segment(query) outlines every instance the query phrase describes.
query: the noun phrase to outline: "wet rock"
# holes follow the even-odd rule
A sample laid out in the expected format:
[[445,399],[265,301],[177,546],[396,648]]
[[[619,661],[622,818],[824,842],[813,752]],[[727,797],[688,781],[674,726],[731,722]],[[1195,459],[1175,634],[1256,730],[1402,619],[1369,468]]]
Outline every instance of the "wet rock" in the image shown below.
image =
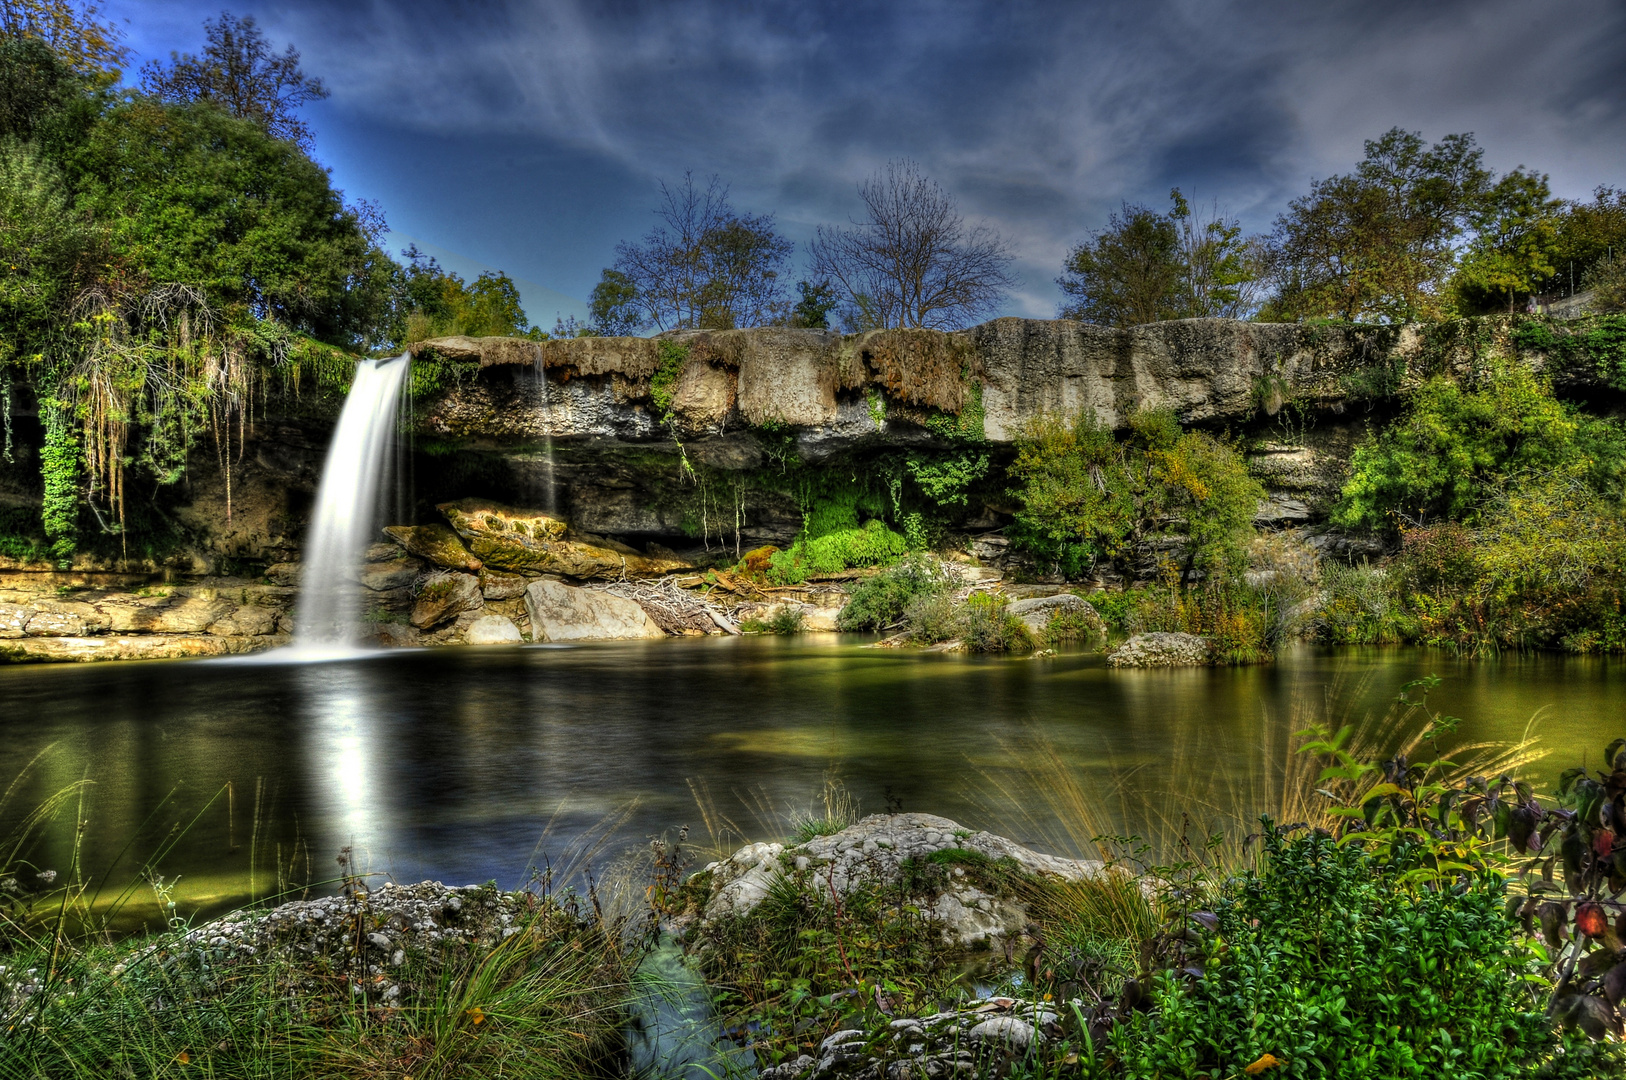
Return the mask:
[[166,659],[233,655],[264,650],[287,644],[290,639],[285,635],[265,635],[253,637],[230,637],[154,634],[129,636],[119,635],[93,637],[37,638],[33,637],[0,642],[0,661],[25,662],[84,662],[118,660]]
[[230,614],[209,625],[206,632],[220,636],[256,636],[275,633],[279,613],[271,608],[257,605],[240,607]]
[[1212,642],[1206,637],[1182,633],[1156,632],[1136,635],[1107,655],[1107,665],[1112,667],[1145,668],[1212,665],[1213,661]]
[[525,591],[525,606],[530,621],[533,641],[577,641],[652,638],[665,637],[662,630],[635,601],[600,591],[568,586],[561,582],[544,579],[532,582]]
[[482,568],[479,575],[483,595],[487,601],[499,601],[521,598],[530,579],[521,575],[505,574]]
[[295,562],[284,562],[270,565],[265,572],[265,578],[277,586],[288,587],[297,587],[300,583],[302,564]]
[[[365,587],[376,592],[384,592],[409,586],[422,574],[423,566],[416,558],[399,557],[388,561],[364,564],[358,571],[357,580]],[[400,549],[392,549],[398,555]]]
[[456,532],[445,524],[434,523],[414,526],[391,526],[384,529],[385,534],[408,553],[445,569],[472,573],[481,570],[481,561],[469,552]]
[[478,579],[473,574],[438,572],[426,577],[419,587],[409,620],[412,626],[422,629],[429,629],[469,612],[475,611],[484,606]]
[[682,567],[659,560],[649,559],[629,547],[601,538],[572,534],[564,521],[540,512],[522,510],[479,500],[465,500],[438,506],[476,557],[492,568],[511,572],[550,573],[579,578],[638,576],[657,574]]
[[214,596],[189,596],[178,591],[166,596],[132,598],[129,602],[109,606],[107,612],[111,622],[110,631],[117,633],[197,634],[206,632],[209,626],[232,613],[237,605]]
[[520,644],[523,639],[517,626],[507,617],[496,614],[488,614],[475,619],[464,632],[464,643],[471,645],[491,645]]
[[420,632],[409,624],[397,622],[381,622],[374,625],[373,640],[378,644],[388,647],[415,647],[422,644]]

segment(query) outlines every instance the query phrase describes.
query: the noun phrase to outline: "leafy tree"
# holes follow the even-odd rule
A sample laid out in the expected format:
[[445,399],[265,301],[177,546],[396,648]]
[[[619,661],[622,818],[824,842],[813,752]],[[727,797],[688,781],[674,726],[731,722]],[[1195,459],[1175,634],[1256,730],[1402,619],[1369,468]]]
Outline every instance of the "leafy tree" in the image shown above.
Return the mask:
[[286,140],[308,152],[313,144],[310,129],[295,113],[303,104],[329,96],[321,81],[299,70],[300,53],[290,44],[280,56],[266,40],[251,16],[239,17],[223,12],[218,19],[205,21],[206,44],[202,56],[172,53],[168,67],[154,61],[142,66],[141,89],[158,100],[173,104],[213,103],[236,118],[254,122],[275,138]]
[[1626,190],[1604,185],[1595,189],[1592,202],[1571,202],[1559,219],[1552,258],[1555,268],[1554,280],[1547,289],[1570,293],[1572,281],[1575,288],[1589,287],[1601,264],[1612,259],[1617,263],[1626,258]]
[[797,286],[800,298],[791,315],[791,325],[799,328],[824,329],[829,328],[829,316],[839,306],[840,301],[835,289],[827,280],[814,283],[800,281]]
[[1364,318],[1403,321],[1440,313],[1442,288],[1455,262],[1455,243],[1472,222],[1492,181],[1482,162],[1483,153],[1470,134],[1450,135],[1428,147],[1419,135],[1396,128],[1365,144],[1365,157],[1353,173],[1314,182],[1308,195],[1290,203],[1288,211],[1279,217],[1270,240],[1270,258],[1278,292],[1268,310],[1269,318],[1336,317],[1351,321]]
[[1145,206],[1125,204],[1110,216],[1108,227],[1072,250],[1057,284],[1072,299],[1063,305],[1059,316],[1107,326],[1130,326],[1180,317],[1179,294],[1183,273],[1180,232],[1174,220]]
[[636,302],[658,328],[724,329],[772,323],[779,317],[784,304],[783,271],[795,245],[778,235],[771,215],[739,215],[730,204],[727,187],[714,176],[703,190],[695,186],[691,173],[678,186],[659,185],[664,203],[654,211],[660,222],[639,244],[618,243],[615,268],[630,285]]
[[1258,273],[1253,240],[1243,238],[1240,223],[1221,214],[1215,206],[1202,216],[1195,213],[1179,188],[1171,190],[1171,210],[1163,215],[1144,206],[1125,204],[1109,217],[1109,226],[1073,249],[1057,282],[1072,299],[1061,307],[1060,316],[1102,325],[1123,327],[1168,319],[1195,317],[1242,317],[1251,312]]
[[638,304],[637,291],[631,279],[623,272],[606,267],[591,293],[589,299],[590,326],[593,333],[600,336],[635,336],[643,327],[645,321]]
[[0,138],[36,143],[41,152],[58,157],[67,147],[80,140],[103,107],[104,93],[93,80],[79,73],[38,38],[16,38],[0,35]]
[[399,269],[395,283],[394,341],[402,345],[437,337],[461,335],[480,336],[539,337],[542,332],[530,326],[514,282],[504,273],[483,272],[471,285],[458,275],[444,270],[433,257],[427,256],[413,245],[401,252],[406,264]]
[[921,172],[912,161],[894,161],[857,187],[867,215],[847,228],[820,226],[810,246],[812,272],[840,294],[847,323],[854,328],[918,327],[953,330],[996,311],[1006,291],[1017,283],[1008,270],[1013,257],[1003,239],[983,225],[967,227],[951,196]]
[[270,137],[256,124],[231,117],[211,106],[167,107],[142,98],[113,110],[93,128],[85,145],[69,159],[80,207],[105,225],[116,258],[150,282],[185,282],[201,288],[213,307],[235,310],[337,343],[360,343],[381,314],[382,293],[376,289],[385,260],[368,239],[356,210],[346,207],[324,171],[290,143]]
[[1504,298],[1508,312],[1513,310],[1516,301],[1534,294],[1556,273],[1555,255],[1563,202],[1551,197],[1547,176],[1518,169],[1503,176],[1486,194],[1474,221],[1475,235],[1452,282],[1460,311],[1481,312],[1499,307]]
[[96,0],[0,0],[0,36],[10,40],[37,39],[79,74],[111,79],[128,59],[130,51],[120,43],[122,34],[117,25],[105,17],[104,5]]

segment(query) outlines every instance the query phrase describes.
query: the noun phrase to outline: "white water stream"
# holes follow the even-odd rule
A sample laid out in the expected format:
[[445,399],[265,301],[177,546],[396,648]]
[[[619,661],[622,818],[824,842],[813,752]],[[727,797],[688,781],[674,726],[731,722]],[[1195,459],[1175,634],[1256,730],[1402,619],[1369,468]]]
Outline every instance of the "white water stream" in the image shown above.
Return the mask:
[[397,415],[410,363],[409,356],[359,362],[324,464],[304,553],[300,595],[296,611],[294,648],[297,652],[317,655],[355,647],[362,610],[356,574],[364,561],[366,548],[378,539],[383,501],[395,463]]

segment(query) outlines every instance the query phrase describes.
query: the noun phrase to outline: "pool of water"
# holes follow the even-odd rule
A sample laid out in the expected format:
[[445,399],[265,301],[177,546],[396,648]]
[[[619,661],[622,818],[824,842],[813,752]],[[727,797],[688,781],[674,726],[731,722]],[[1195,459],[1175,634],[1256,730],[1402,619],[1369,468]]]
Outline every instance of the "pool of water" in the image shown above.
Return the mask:
[[1381,715],[1405,682],[1432,673],[1443,679],[1429,703],[1463,719],[1466,738],[1514,740],[1530,728],[1552,753],[1537,771],[1552,776],[1626,731],[1626,662],[1538,655],[1471,662],[1420,649],[1295,649],[1270,666],[1223,670],[1115,671],[1087,651],[1040,659],[986,658],[863,648],[864,638],[813,636],[393,652],[325,663],[216,660],[0,668],[0,786],[33,764],[0,816],[0,836],[49,793],[85,779],[83,802],[64,807],[33,854],[37,864],[65,872],[74,857],[74,819],[85,820],[78,856],[84,873],[128,881],[151,858],[189,902],[215,908],[285,878],[329,879],[345,846],[361,868],[407,880],[524,882],[530,869],[592,850],[607,857],[684,824],[703,845],[719,830],[762,840],[784,831],[787,812],[812,807],[827,778],[838,778],[866,813],[895,807],[941,814],[1053,849],[1068,845],[1056,822],[1068,809],[1050,783],[1028,776],[1036,761],[1064,768],[1080,787],[1123,809],[1112,828],[1140,832],[1149,807],[1198,820],[1248,803],[1267,804],[1291,732],[1311,721]]

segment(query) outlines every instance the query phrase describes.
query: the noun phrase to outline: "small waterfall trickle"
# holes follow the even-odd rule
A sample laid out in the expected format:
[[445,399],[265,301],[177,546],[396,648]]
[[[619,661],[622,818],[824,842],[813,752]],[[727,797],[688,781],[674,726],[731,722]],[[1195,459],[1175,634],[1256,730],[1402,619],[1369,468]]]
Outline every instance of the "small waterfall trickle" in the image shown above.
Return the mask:
[[551,517],[557,517],[555,472],[553,442],[553,419],[548,394],[548,388],[544,356],[539,349],[536,361],[536,370],[541,400],[541,409],[544,433],[544,452],[543,469],[545,490],[544,497],[544,510]]
[[361,613],[360,591],[354,577],[364,561],[366,549],[378,536],[383,501],[389,492],[386,482],[393,470],[397,439],[397,418],[411,360],[405,355],[396,358],[364,361],[357,365],[353,386],[345,402],[325,460],[304,553],[300,595],[295,615],[295,648],[302,651],[354,646]]

